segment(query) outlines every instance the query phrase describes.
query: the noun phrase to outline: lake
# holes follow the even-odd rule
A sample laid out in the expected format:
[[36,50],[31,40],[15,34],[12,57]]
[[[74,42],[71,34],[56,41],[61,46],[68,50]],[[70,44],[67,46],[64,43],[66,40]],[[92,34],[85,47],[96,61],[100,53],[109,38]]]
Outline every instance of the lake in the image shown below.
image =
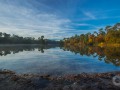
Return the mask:
[[120,54],[120,48],[118,47],[112,48],[90,47],[83,47],[75,48],[69,47],[69,48],[50,45],[49,46],[31,45],[0,45],[0,69],[6,69],[14,71],[17,73],[24,74],[28,73],[41,74],[59,75],[72,74],[77,74],[85,72],[88,73],[98,73],[115,71],[119,71],[120,69],[120,57],[119,52]]

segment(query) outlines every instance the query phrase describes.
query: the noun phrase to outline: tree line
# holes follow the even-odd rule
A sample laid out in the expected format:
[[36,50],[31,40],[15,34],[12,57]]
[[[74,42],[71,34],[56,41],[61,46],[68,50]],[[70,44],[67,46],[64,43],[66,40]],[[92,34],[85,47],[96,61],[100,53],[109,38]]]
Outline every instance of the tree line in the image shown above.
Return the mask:
[[72,46],[87,45],[101,45],[99,46],[104,45],[116,44],[116,45],[120,44],[120,23],[118,23],[113,26],[107,26],[104,28],[98,29],[100,30],[93,32],[95,33],[90,33],[90,32],[85,34],[77,35],[73,36],[69,38],[64,38],[63,41],[64,45],[68,46]]
[[36,39],[33,37],[24,37],[13,34],[13,35],[1,32],[0,33],[0,44],[45,44],[43,45],[48,44],[58,44],[59,42],[54,40],[46,39],[45,40],[44,36],[42,36],[37,39]]

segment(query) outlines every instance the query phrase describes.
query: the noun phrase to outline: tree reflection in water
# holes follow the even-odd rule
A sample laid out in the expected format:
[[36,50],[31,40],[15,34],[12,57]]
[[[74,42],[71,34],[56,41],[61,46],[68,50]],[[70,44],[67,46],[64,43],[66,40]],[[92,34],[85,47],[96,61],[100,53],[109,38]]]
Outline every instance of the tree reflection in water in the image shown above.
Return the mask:
[[[111,63],[117,66],[120,66],[120,47],[101,47],[95,46],[97,47],[93,46],[95,47],[91,46],[85,46],[77,47],[73,47],[63,46],[65,47],[60,47],[60,49],[63,49],[65,51],[70,51],[76,54],[80,54],[81,56],[85,55],[89,57],[89,56],[98,57],[98,60],[102,61],[103,59],[105,63]],[[0,56],[5,56],[9,54],[14,54],[25,51],[32,51],[37,50],[41,52],[42,53],[44,53],[44,50],[47,49],[58,47],[60,46],[52,45],[46,45],[48,46],[43,45],[39,46],[41,45],[7,45],[9,46],[5,45],[7,46],[0,46]]]
[[8,45],[4,46],[0,46],[0,56],[5,56],[9,54],[14,54],[25,51],[34,51],[36,49],[42,53],[44,53],[44,49],[46,49],[58,47],[57,45],[46,45],[48,46],[44,45]]
[[93,46],[95,47],[91,46],[85,46],[77,47],[73,47],[69,46],[71,47],[66,46],[62,49],[64,50],[67,51],[65,50],[73,52],[76,54],[78,54],[78,53],[83,56],[84,55],[89,56],[98,57],[98,60],[102,61],[103,59],[105,62],[106,63],[111,63],[115,65],[116,66],[120,66],[120,47],[103,47]]

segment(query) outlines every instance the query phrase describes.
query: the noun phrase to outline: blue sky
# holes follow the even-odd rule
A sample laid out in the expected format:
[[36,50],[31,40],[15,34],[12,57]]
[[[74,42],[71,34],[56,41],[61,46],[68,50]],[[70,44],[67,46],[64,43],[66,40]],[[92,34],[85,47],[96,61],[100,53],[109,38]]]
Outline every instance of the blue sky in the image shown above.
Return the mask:
[[47,38],[52,39],[61,39],[65,37],[68,37],[78,34],[78,35],[84,33],[97,31],[98,29],[103,28],[107,25],[113,25],[118,22],[120,22],[120,0],[0,0],[0,32],[4,32],[12,34],[15,34],[23,36],[29,36],[36,37],[36,38],[42,35],[43,35]]

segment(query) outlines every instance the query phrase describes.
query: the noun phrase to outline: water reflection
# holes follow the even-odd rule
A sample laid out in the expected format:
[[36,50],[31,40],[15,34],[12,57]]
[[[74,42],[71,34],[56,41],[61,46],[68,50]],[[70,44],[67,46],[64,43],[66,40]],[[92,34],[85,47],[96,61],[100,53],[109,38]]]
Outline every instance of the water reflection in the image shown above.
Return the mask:
[[95,47],[89,46],[83,46],[79,47],[64,47],[63,50],[66,51],[70,51],[76,54],[79,54],[83,56],[83,55],[97,57],[99,58],[97,59],[101,61],[104,60],[106,64],[107,63],[111,63],[117,66],[120,66],[120,47],[101,47],[95,46],[97,47],[93,46]]
[[[96,46],[98,47],[87,46],[83,46],[81,47],[60,47],[60,49],[63,49],[65,51],[70,51],[76,54],[80,54],[81,56],[85,55],[89,57],[89,56],[93,56],[95,59],[97,56],[98,60],[102,61],[103,59],[105,62],[106,63],[111,63],[117,66],[120,66],[120,47],[100,47]],[[44,53],[44,50],[47,49],[58,47],[60,46],[53,45],[49,45],[45,46],[41,45],[43,46],[37,45],[8,45],[2,46],[4,45],[0,46],[0,56],[5,56],[9,54],[15,54],[20,52],[29,51],[34,51],[36,49],[42,53]]]
[[[120,67],[116,67],[116,66],[120,66],[120,57],[119,52],[120,54],[120,48],[116,47],[108,48],[109,47],[104,48],[98,47],[87,47],[89,46],[83,47],[62,47],[51,45],[44,46],[36,45],[6,45],[2,46],[1,44],[0,49],[0,69],[8,69],[14,71],[18,73],[32,73],[49,74],[53,75],[72,74],[76,74],[84,72],[90,73],[93,72],[101,72],[116,71],[120,70]],[[74,52],[76,54],[73,54]],[[72,51],[73,53],[71,53]]]
[[3,45],[5,46],[1,45],[0,48],[0,56],[5,56],[9,54],[14,54],[25,51],[34,51],[36,49],[42,53],[44,53],[44,50],[47,49],[58,47],[57,45],[46,45],[48,46],[42,45]]

